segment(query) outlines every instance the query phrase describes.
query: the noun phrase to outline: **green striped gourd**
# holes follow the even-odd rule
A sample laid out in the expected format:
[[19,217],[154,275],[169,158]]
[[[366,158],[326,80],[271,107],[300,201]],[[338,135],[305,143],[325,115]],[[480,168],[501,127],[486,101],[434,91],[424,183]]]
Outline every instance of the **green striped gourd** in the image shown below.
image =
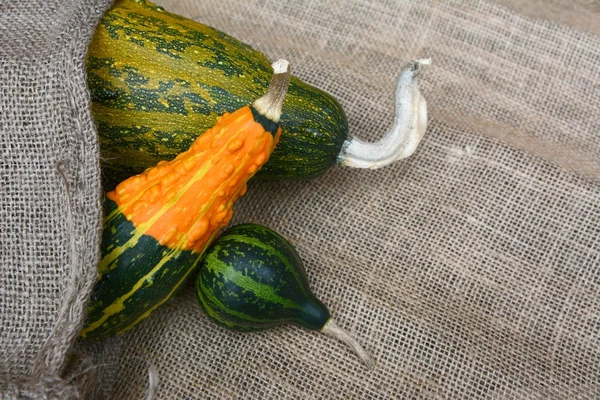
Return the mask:
[[372,361],[363,349],[345,332],[336,325],[325,305],[311,292],[301,258],[291,243],[273,230],[257,224],[242,224],[230,228],[221,234],[205,252],[196,281],[196,291],[199,302],[209,317],[219,324],[233,330],[248,331],[264,330],[278,325],[293,323],[334,336],[351,346],[368,366],[372,366]]
[[[145,0],[117,0],[100,22],[89,47],[86,68],[92,99],[92,113],[98,127],[104,174],[110,184],[142,171],[162,160],[169,160],[188,148],[199,134],[214,125],[217,117],[251,102],[266,88],[270,74],[269,61],[262,53],[218,30],[171,13]],[[370,144],[349,137],[346,117],[339,103],[331,95],[292,77],[281,120],[282,134],[281,140],[269,161],[258,173],[265,178],[311,178],[321,175],[337,162],[355,167],[376,168],[412,154],[425,129],[425,103],[420,96],[416,82],[419,63],[411,63],[406,94],[401,114],[396,114],[397,123],[380,142]],[[394,133],[394,127],[400,126],[405,130]]]

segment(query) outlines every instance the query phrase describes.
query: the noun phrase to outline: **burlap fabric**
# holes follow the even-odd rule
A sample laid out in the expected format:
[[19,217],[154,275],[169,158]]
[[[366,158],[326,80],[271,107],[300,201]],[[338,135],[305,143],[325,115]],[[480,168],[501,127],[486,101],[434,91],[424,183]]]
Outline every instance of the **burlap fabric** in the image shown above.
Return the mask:
[[[236,207],[235,221],[262,222],[290,238],[303,257],[314,292],[328,305],[339,325],[351,332],[375,358],[376,368],[368,372],[345,346],[323,335],[288,326],[258,334],[233,333],[216,326],[201,313],[190,287],[124,337],[92,345],[79,343],[78,350],[96,358],[96,395],[118,398],[144,398],[148,392],[148,369],[159,372],[155,398],[276,399],[470,399],[489,398],[592,399],[600,397],[600,117],[600,38],[558,22],[531,19],[492,1],[377,1],[314,2],[182,0],[162,3],[167,9],[207,23],[246,41],[273,58],[289,58],[297,76],[334,94],[346,109],[352,133],[366,139],[377,139],[392,120],[392,80],[407,60],[431,56],[434,63],[422,75],[422,87],[430,107],[430,129],[414,157],[378,172],[335,168],[320,179],[304,182],[253,182]],[[56,378],[71,361],[64,359],[83,310],[65,306],[84,302],[96,252],[98,205],[97,157],[82,77],[82,47],[101,3],[82,9],[74,1],[43,6],[56,18],[52,29],[40,28],[41,19],[20,27],[18,13],[41,13],[37,7],[2,5],[1,164],[1,342],[3,377],[12,384],[7,397],[14,396],[17,377],[40,378],[36,365],[48,365],[47,375]],[[572,11],[590,19],[598,4],[580,1]],[[65,32],[64,16],[81,29]],[[31,51],[14,51],[10,40]],[[70,291],[79,281],[79,292]]]
[[98,20],[108,5],[108,1],[69,1],[26,2],[0,1],[0,390],[4,398],[66,398],[81,394],[82,376],[80,372],[90,360],[70,357],[69,352],[78,334],[91,287],[95,279],[94,265],[98,260],[99,220],[101,216],[98,153],[96,133],[90,111],[90,99],[86,88],[83,63],[88,43]]

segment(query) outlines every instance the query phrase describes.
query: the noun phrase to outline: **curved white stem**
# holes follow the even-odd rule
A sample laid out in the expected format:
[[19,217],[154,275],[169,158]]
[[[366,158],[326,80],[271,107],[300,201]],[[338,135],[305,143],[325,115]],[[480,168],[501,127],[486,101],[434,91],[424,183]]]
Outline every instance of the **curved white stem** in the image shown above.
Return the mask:
[[339,158],[341,164],[346,166],[375,169],[388,165],[398,160],[408,157],[415,151],[427,128],[427,109],[426,102],[419,90],[418,78],[421,65],[427,65],[431,63],[431,59],[422,59],[408,63],[397,77],[395,89],[395,117],[393,125],[380,141],[372,143],[364,142],[356,138],[351,138],[345,143]]

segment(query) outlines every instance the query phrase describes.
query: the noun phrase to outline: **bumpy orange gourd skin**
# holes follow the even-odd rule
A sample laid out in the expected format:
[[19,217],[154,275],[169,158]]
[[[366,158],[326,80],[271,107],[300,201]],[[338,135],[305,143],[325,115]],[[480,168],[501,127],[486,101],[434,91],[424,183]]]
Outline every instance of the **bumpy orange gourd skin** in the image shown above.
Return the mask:
[[132,222],[139,232],[154,237],[159,243],[172,249],[189,250],[201,253],[220,229],[227,225],[233,214],[232,208],[236,200],[246,192],[246,183],[268,159],[279,138],[281,130],[277,130],[275,137],[254,120],[250,107],[246,106],[230,114],[226,113],[219,118],[215,126],[198,137],[189,150],[179,154],[174,160],[163,162],[141,174],[121,182],[114,191],[107,193],[108,197],[115,202],[128,220]]

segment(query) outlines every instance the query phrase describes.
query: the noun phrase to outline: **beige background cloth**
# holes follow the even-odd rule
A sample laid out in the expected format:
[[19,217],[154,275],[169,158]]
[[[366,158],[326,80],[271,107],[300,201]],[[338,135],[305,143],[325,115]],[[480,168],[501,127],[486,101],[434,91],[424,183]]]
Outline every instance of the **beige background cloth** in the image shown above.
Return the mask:
[[82,359],[70,357],[70,351],[80,329],[90,291],[95,280],[101,212],[97,137],[90,111],[90,101],[85,82],[84,59],[95,25],[110,2],[101,0],[85,1],[72,0],[35,2],[1,0],[0,5],[0,393],[2,398],[70,398],[79,393],[82,375],[77,372],[85,365]]
[[[328,305],[338,324],[352,333],[375,358],[376,368],[368,372],[345,346],[324,335],[289,326],[254,334],[231,332],[217,326],[201,313],[190,286],[132,331],[119,338],[92,344],[78,343],[77,351],[95,356],[96,395],[118,398],[146,398],[150,364],[159,374],[158,399],[514,399],[594,399],[600,396],[600,38],[597,34],[597,2],[581,1],[570,4],[555,0],[534,19],[535,10],[515,0],[398,1],[350,0],[336,2],[216,1],[161,1],[166,9],[214,26],[264,51],[272,59],[289,58],[297,76],[337,96],[347,113],[352,134],[374,140],[390,125],[393,113],[391,95],[395,76],[408,60],[430,56],[434,63],[422,73],[422,89],[430,105],[430,126],[420,148],[412,158],[376,172],[335,167],[319,179],[303,182],[252,182],[247,195],[237,203],[235,222],[256,222],[270,226],[292,240],[304,260],[313,291]],[[2,353],[10,370],[29,375],[40,346],[26,337],[47,337],[52,331],[39,315],[55,316],[59,309],[38,309],[43,294],[24,306],[25,321],[2,309],[2,323],[8,320],[20,330],[2,330],[1,339],[21,349]],[[25,297],[14,271],[25,271],[15,258],[5,258],[5,233],[12,225],[2,220],[2,304],[23,304]],[[66,266],[58,258],[49,260],[48,272],[65,276]],[[47,287],[43,277],[28,276],[28,286]],[[9,221],[17,226],[43,224],[42,219]],[[64,220],[65,201],[51,210]],[[96,180],[85,185],[88,195],[96,189]],[[24,247],[10,247],[6,255],[18,254]],[[58,300],[64,291],[59,285],[52,294]],[[20,187],[1,174],[11,190]],[[8,147],[2,133],[3,159]],[[22,132],[21,125],[2,132]],[[16,202],[21,196],[7,196],[1,198]]]

